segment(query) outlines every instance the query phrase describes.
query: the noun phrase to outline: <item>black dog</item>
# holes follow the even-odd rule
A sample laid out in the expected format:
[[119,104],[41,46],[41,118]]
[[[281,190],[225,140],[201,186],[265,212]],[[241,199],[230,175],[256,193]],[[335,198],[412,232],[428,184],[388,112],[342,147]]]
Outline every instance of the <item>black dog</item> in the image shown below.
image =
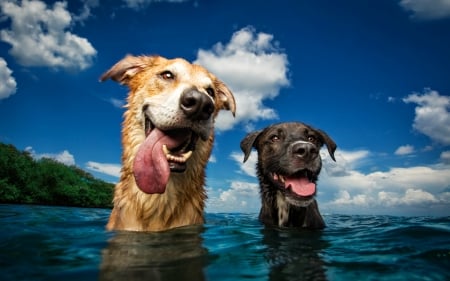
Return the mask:
[[250,133],[242,140],[240,146],[245,155],[244,162],[248,159],[253,146],[258,151],[257,172],[260,185],[262,204],[259,216],[260,221],[266,225],[285,227],[302,227],[314,229],[321,229],[326,226],[320,213],[315,199],[316,189],[316,183],[322,166],[322,162],[319,152],[320,148],[325,144],[331,157],[335,162],[334,153],[337,146],[333,140],[324,132],[302,123],[296,122],[287,122],[272,125],[262,130]]

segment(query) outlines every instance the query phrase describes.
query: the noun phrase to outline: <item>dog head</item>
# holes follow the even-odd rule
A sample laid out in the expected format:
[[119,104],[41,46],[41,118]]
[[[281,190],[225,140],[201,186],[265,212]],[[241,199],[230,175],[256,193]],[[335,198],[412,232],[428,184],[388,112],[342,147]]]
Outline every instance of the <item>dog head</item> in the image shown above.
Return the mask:
[[305,124],[296,122],[286,122],[272,125],[260,131],[256,131],[249,134],[242,140],[240,146],[245,155],[244,162],[247,160],[253,147],[258,151],[257,173],[261,184],[262,192],[275,193],[279,191],[284,195],[287,202],[296,206],[306,206],[312,201],[316,191],[316,182],[322,166],[319,150],[325,143],[330,156],[335,162],[334,153],[336,149],[336,144],[325,132],[311,127]]
[[[132,166],[133,173],[138,187],[146,193],[164,193],[171,172],[180,173],[186,171],[187,161],[195,151],[197,142],[211,141],[213,137],[214,120],[220,109],[230,110],[234,116],[236,108],[234,97],[226,85],[204,68],[198,65],[192,64],[181,58],[167,59],[160,56],[128,56],[118,62],[110,69],[101,76],[100,81],[111,79],[129,87],[130,91],[127,102],[123,132],[123,142],[127,142],[127,147],[131,147],[131,151],[124,151],[123,161],[132,161],[132,164],[123,166]],[[210,151],[206,151],[207,156],[202,161],[207,162]]]

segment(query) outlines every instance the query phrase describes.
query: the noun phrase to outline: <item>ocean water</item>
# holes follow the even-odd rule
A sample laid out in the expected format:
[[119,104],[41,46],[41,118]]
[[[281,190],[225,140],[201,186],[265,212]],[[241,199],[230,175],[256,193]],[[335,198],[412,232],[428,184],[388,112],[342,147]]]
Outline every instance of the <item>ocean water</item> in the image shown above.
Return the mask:
[[347,280],[450,280],[450,216],[441,218],[423,217],[361,216],[323,215],[328,227],[322,231],[266,228],[259,223],[256,214],[206,214],[207,223],[202,226],[192,226],[159,233],[109,232],[104,229],[110,210],[98,209],[17,205],[0,205],[0,280],[128,280],[190,280]]

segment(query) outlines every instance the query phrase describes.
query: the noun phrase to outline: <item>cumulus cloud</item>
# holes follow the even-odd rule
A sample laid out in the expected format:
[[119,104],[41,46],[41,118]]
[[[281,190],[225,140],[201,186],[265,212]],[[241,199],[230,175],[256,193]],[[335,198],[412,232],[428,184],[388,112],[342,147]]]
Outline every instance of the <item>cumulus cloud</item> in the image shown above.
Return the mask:
[[259,189],[259,185],[255,183],[239,181],[233,181],[225,190],[223,189],[212,188],[208,190],[208,194],[209,198],[207,205],[208,212],[242,212],[251,213],[256,212],[260,209]]
[[413,103],[417,104],[415,111],[415,117],[413,127],[417,131],[426,135],[436,142],[445,145],[450,145],[450,96],[442,96],[436,91],[426,88],[423,94],[418,93],[414,93],[403,99],[404,103]]
[[4,29],[0,31],[0,39],[13,47],[8,51],[17,61],[20,64],[24,66],[40,66],[51,67],[56,69],[77,70],[82,70],[88,68],[92,63],[93,58],[97,52],[86,38],[80,37],[68,31],[75,19],[71,15],[67,9],[67,2],[55,2],[52,7],[47,7],[46,3],[38,0],[25,0],[19,3],[12,1],[4,1],[0,2],[0,7],[3,14],[11,23],[10,29]]
[[35,159],[48,158],[64,164],[69,166],[74,165],[75,165],[75,161],[74,157],[69,151],[65,150],[59,153],[45,153],[39,154],[34,151],[32,147],[26,147],[25,150],[26,151]]
[[319,178],[319,186],[320,196],[318,197],[321,207],[328,212],[339,212],[351,208],[352,212],[369,213],[377,208],[381,212],[388,212],[392,208],[404,208],[421,207],[430,209],[434,206],[439,206],[444,209],[450,202],[450,197],[446,194],[445,190],[449,188],[450,176],[450,166],[445,164],[445,159],[450,156],[444,153],[441,157],[443,163],[432,166],[416,166],[405,168],[392,167],[386,171],[378,171],[366,173],[358,171],[359,167],[353,163],[353,169],[348,169],[345,175],[337,177],[328,173],[323,173]]
[[323,165],[323,169],[329,176],[338,177],[345,176],[349,175],[354,168],[362,163],[366,162],[370,154],[369,150],[359,150],[349,151],[340,149],[336,150],[335,155],[336,161],[333,161],[330,157],[327,150],[323,147],[320,152],[322,159]]
[[73,20],[77,22],[80,22],[81,24],[92,15],[91,12],[92,8],[98,7],[99,5],[99,0],[83,0],[83,5],[81,9],[81,11],[79,15],[73,15]]
[[138,9],[145,8],[152,3],[164,2],[173,3],[179,3],[188,1],[190,0],[123,0],[126,6],[133,9]]
[[243,152],[238,152],[236,151],[231,153],[230,158],[234,160],[237,164],[239,167],[239,171],[237,172],[243,173],[249,176],[256,177],[256,171],[257,153],[255,152],[251,153],[245,163],[243,162],[244,156]]
[[412,13],[412,18],[420,20],[432,20],[445,18],[450,17],[450,1],[446,0],[400,0],[400,6],[407,11]]
[[407,155],[415,152],[413,145],[405,145],[403,146],[398,147],[394,153],[396,155]]
[[347,190],[339,191],[335,200],[327,204],[336,206],[349,205],[362,208],[373,207],[399,207],[407,205],[409,206],[414,205],[423,205],[431,203],[438,203],[439,201],[434,195],[421,189],[415,189],[411,188],[404,191],[397,192],[385,191],[379,191],[378,193],[370,194],[357,194],[352,196]]
[[121,165],[118,164],[102,163],[92,161],[88,161],[86,164],[86,168],[89,170],[105,174],[116,177],[120,177]]
[[276,42],[273,41],[273,35],[261,32],[257,33],[252,27],[246,27],[234,33],[230,41],[226,44],[219,43],[215,44],[211,50],[199,50],[197,54],[197,59],[193,62],[202,65],[222,79],[233,92],[236,100],[237,105],[236,119],[229,114],[219,114],[216,123],[217,130],[227,130],[232,128],[236,124],[240,122],[244,124],[260,120],[267,120],[279,118],[274,108],[267,107],[263,104],[264,100],[276,98],[281,88],[289,85],[289,81],[287,77],[288,69],[288,64],[287,55],[280,50]]
[[440,156],[440,160],[445,164],[450,164],[450,151],[443,151]]
[[15,79],[12,75],[12,71],[8,68],[6,61],[2,58],[0,56],[0,100],[5,99],[12,95],[16,93],[17,88],[17,84]]

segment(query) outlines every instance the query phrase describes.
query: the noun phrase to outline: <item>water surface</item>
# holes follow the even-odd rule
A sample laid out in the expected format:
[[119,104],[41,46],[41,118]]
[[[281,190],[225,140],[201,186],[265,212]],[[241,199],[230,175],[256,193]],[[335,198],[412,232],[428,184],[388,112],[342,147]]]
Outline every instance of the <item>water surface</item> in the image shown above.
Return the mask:
[[207,223],[202,226],[192,226],[159,233],[111,232],[104,230],[110,210],[97,209],[17,205],[0,205],[0,223],[2,227],[0,234],[0,260],[1,280],[174,280],[332,280],[450,280],[450,218],[323,215],[328,227],[322,231],[265,228],[257,220],[257,214],[206,214]]

